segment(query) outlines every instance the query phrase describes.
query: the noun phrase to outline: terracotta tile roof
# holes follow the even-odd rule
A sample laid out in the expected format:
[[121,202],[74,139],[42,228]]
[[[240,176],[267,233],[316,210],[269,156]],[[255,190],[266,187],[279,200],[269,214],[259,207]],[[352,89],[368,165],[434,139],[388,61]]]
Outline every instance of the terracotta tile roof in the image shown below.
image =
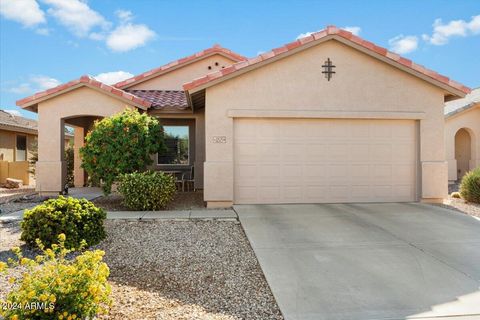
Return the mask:
[[395,53],[389,51],[372,43],[352,34],[352,33],[338,28],[334,26],[329,26],[323,30],[285,45],[262,54],[254,58],[239,62],[221,70],[207,74],[207,75],[196,79],[183,85],[183,89],[187,91],[206,84],[242,69],[276,57],[294,49],[301,47],[313,41],[319,40],[328,36],[338,36],[382,56],[420,73],[432,79],[442,83],[455,89],[468,94],[471,90],[467,87],[444,76],[415,63]]
[[84,75],[78,79],[65,83],[53,88],[40,92],[36,93],[33,95],[20,100],[16,101],[16,105],[19,106],[31,105],[35,100],[42,98],[58,93],[80,84],[84,84],[90,86],[98,88],[108,93],[116,95],[123,99],[129,100],[135,104],[148,108],[151,106],[151,102],[136,96],[123,90],[114,87],[103,83],[87,75]]
[[137,82],[145,78],[159,73],[163,73],[168,71],[169,69],[186,64],[195,60],[202,57],[217,53],[223,54],[234,60],[238,62],[247,60],[247,58],[236,53],[217,44],[210,48],[201,51],[194,54],[171,62],[165,65],[153,69],[140,74],[133,77],[114,84],[115,87],[120,88],[124,87],[128,85],[132,85]]
[[134,95],[149,101],[151,103],[151,107],[155,109],[174,108],[184,110],[188,108],[186,96],[184,90],[124,90]]
[[34,131],[36,132],[38,128],[38,125],[36,120],[26,118],[19,116],[14,115],[3,110],[0,110],[0,127],[2,126],[6,126],[15,128],[26,129],[30,131]]

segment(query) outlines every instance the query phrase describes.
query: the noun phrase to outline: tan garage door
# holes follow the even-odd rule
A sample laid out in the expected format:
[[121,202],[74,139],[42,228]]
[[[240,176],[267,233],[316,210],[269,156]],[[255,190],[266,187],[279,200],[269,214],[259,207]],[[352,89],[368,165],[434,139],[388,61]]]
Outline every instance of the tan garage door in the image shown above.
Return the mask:
[[377,202],[416,201],[416,156],[417,145],[416,122],[412,120],[361,120],[339,119],[236,119],[234,123],[234,200],[236,204],[291,203]]

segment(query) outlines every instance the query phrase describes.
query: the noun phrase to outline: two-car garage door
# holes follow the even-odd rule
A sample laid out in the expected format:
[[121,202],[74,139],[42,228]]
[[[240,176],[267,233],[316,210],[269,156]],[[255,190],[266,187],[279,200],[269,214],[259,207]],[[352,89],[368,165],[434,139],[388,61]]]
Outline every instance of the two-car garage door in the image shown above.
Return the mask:
[[415,120],[362,120],[340,119],[250,119],[246,118],[234,120],[234,202],[238,204],[289,203],[371,202],[415,201],[417,185],[416,173],[417,167],[417,149],[418,145],[416,124]]

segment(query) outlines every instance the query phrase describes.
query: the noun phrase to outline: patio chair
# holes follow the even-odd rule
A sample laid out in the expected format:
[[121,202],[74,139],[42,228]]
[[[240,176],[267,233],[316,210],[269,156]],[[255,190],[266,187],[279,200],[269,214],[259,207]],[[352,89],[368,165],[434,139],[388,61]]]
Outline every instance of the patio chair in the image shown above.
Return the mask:
[[189,171],[183,173],[182,176],[182,189],[184,193],[185,191],[185,186],[191,184],[192,186],[193,191],[195,191],[194,180],[194,166],[191,166]]

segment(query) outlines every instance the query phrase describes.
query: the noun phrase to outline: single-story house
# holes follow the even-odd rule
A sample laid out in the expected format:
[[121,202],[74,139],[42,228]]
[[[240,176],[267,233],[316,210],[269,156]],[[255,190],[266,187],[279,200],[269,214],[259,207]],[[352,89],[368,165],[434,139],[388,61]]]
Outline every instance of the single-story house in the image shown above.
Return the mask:
[[[37,121],[35,120],[16,115],[0,109],[0,184],[5,183],[6,178],[14,178],[22,180],[25,185],[34,185],[35,181],[35,177],[29,172],[29,162],[37,148]],[[65,138],[67,142],[73,139],[73,135],[66,133]]]
[[446,156],[448,163],[448,179],[451,184],[462,178],[466,172],[480,166],[480,88],[476,88],[464,98],[453,101],[447,102],[445,106],[445,136]]
[[[204,198],[209,207],[225,207],[234,204],[353,202],[438,201],[447,195],[447,167],[444,144],[444,102],[465,97],[470,89],[448,78],[337,27],[330,26],[321,31],[249,59],[217,45],[111,86],[86,76],[18,101],[17,106],[39,113],[39,153],[37,190],[46,193],[57,193],[62,190],[65,178],[65,164],[62,157],[63,125],[75,126],[75,149],[82,145],[85,132],[94,119],[109,116],[122,110],[128,105],[159,118],[167,133],[189,144],[188,157],[156,157],[155,168],[187,170],[193,165],[196,188],[204,189]],[[83,183],[85,175],[76,164],[76,182]]]

